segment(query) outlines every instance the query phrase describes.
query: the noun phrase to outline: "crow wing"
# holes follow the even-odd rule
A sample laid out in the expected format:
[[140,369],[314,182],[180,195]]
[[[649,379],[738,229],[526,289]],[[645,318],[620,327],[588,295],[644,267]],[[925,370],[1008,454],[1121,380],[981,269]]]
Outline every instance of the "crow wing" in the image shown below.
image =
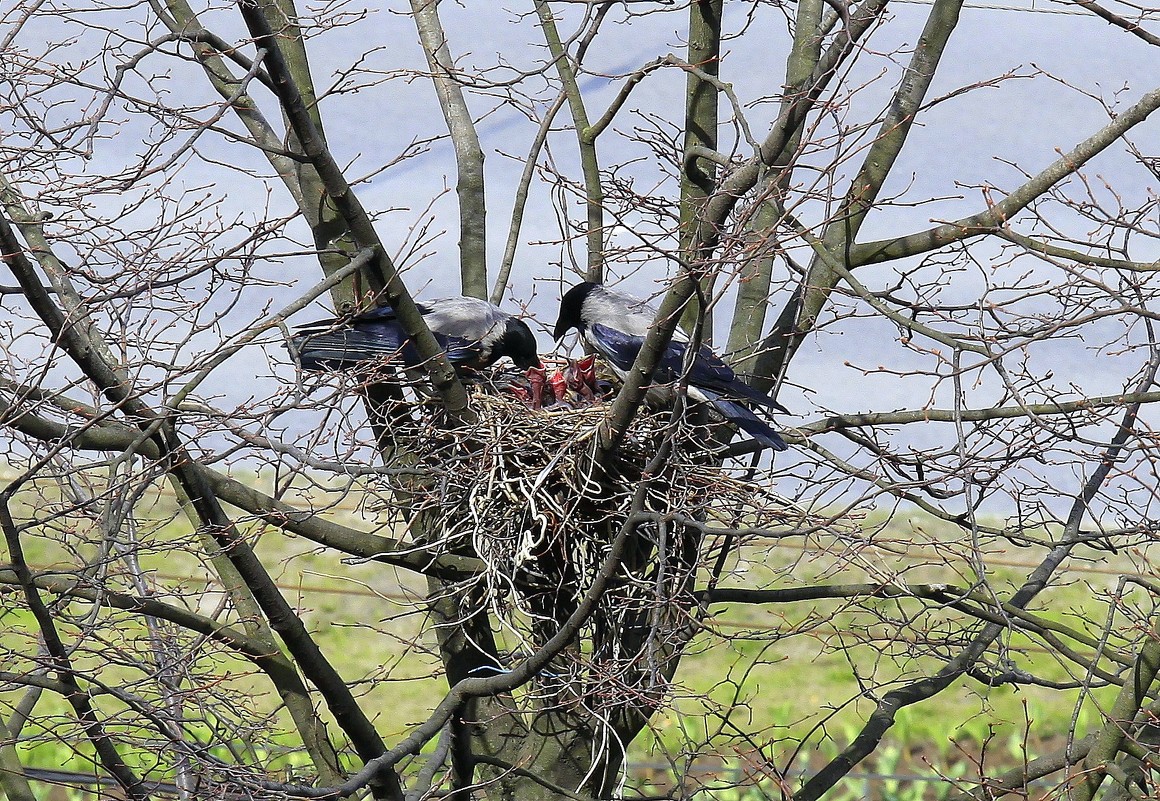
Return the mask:
[[[343,369],[378,360],[385,360],[400,356],[405,364],[412,366],[419,364],[419,357],[391,306],[383,306],[350,318],[347,322],[331,319],[308,324],[296,330],[294,341],[303,369]],[[493,323],[481,318],[479,305],[491,308],[490,304],[472,299],[446,299],[416,304],[438,343],[452,363],[467,363],[477,361],[484,355],[480,331],[486,332]],[[472,304],[460,304],[459,300],[471,300]]]
[[788,449],[788,445],[780,435],[764,421],[757,417],[749,408],[744,405],[720,396],[706,388],[702,387],[699,392],[707,400],[720,415],[734,424],[747,433],[755,440],[776,451],[783,451]]
[[[730,367],[706,346],[701,345],[688,373],[688,383],[693,386],[714,391],[715,395],[747,400],[773,410],[788,411],[771,398],[741,381]],[[623,372],[630,368],[644,343],[644,337],[630,335],[598,323],[593,323],[588,327],[590,343]],[[654,376],[658,382],[667,383],[676,380],[683,371],[687,343],[670,340],[659,361]]]
[[[733,423],[763,445],[778,451],[786,450],[788,446],[778,433],[738,400],[744,399],[777,409],[781,408],[776,402],[740,381],[731,368],[703,345],[693,362],[688,378],[690,395],[707,402],[723,417]],[[588,327],[587,339],[609,362],[623,374],[632,366],[643,344],[645,338],[630,335],[600,324],[593,324]],[[661,357],[654,375],[658,382],[667,383],[675,380],[682,371],[687,344],[683,342],[670,342]]]

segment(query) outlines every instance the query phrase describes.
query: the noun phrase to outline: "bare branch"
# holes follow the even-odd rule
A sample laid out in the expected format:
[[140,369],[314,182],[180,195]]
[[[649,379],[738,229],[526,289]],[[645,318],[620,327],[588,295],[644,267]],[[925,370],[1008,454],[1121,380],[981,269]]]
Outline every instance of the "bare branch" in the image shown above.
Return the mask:
[[457,193],[459,198],[460,224],[460,269],[462,294],[483,299],[487,292],[486,209],[484,186],[484,156],[473,121],[460,85],[448,45],[445,31],[439,19],[437,0],[411,0],[412,12],[455,152],[458,171]]
[[257,44],[268,49],[268,68],[278,88],[279,99],[304,149],[325,185],[329,197],[345,221],[360,248],[370,249],[374,255],[370,267],[373,287],[394,310],[419,354],[433,387],[441,397],[453,421],[467,414],[466,393],[441,348],[428,328],[377,235],[370,220],[316,128],[309,108],[304,101],[281,52],[279,43],[264,13],[248,0],[239,0],[239,8]]
[[1074,797],[1079,801],[1090,801],[1108,773],[1117,754],[1122,748],[1132,720],[1137,716],[1149,695],[1149,691],[1160,668],[1160,630],[1154,626],[1148,635],[1135,663],[1123,683],[1122,690],[1106,716],[1107,722],[1093,744],[1085,760],[1086,770],[1079,785],[1073,789]]
[[52,614],[43,602],[24,557],[18,529],[9,508],[14,487],[10,484],[0,495],[0,520],[16,579],[22,588],[29,607],[35,617],[50,657],[52,670],[56,673],[57,679],[66,689],[65,697],[83,726],[86,735],[91,742],[103,767],[112,774],[122,789],[130,798],[142,801],[151,797],[143,781],[124,761],[106,730],[88,696],[80,686],[66,647],[60,637]]
[[[894,722],[899,709],[927,699],[942,691],[974,663],[984,651],[1007,627],[1000,624],[989,624],[954,657],[948,660],[934,675],[889,692],[879,701],[869,719],[850,745],[807,782],[794,797],[796,801],[813,801],[873,750]],[[1079,541],[1081,522],[1091,502],[1109,475],[1118,457],[1133,434],[1141,404],[1135,402],[1126,410],[1115,435],[1105,449],[1099,466],[1086,481],[1074,501],[1062,540],[1051,550],[1007,603],[1021,610],[1047,586],[1052,576]],[[1154,351],[1147,370],[1138,385],[1140,392],[1150,387],[1160,367],[1160,351]]]
[[1137,37],[1149,44],[1155,46],[1160,46],[1160,38],[1144,29],[1139,23],[1130,21],[1119,15],[1115,14],[1092,0],[1071,0],[1076,4],[1090,11],[1095,15]]
[[[555,19],[547,0],[535,0],[535,8],[559,78],[562,84],[562,92],[567,97],[577,136],[586,193],[585,205],[587,213],[586,239],[587,243],[587,281],[602,282],[604,274],[604,195],[600,175],[595,132],[591,133],[587,113],[575,74],[575,68],[557,30]],[[606,5],[597,19],[597,24],[607,9]]]
[[32,791],[16,748],[15,741],[6,725],[0,719],[0,790],[12,801],[37,801]]
[[822,257],[823,252],[835,257],[848,252],[877,196],[896,162],[925,98],[958,20],[963,0],[935,0],[923,31],[877,135],[834,220],[826,227],[821,252],[815,247],[814,262],[804,280],[805,290],[795,332],[799,336],[813,328],[830,290],[839,281],[833,260]]
[[1105,127],[1086,139],[1008,195],[982,212],[920,232],[890,239],[852,245],[849,254],[849,265],[854,267],[896,259],[931,251],[966,238],[991,233],[1003,227],[1020,211],[1054,185],[1075,172],[1131,129],[1145,120],[1160,106],[1160,88],[1147,92],[1135,104],[1118,115]]

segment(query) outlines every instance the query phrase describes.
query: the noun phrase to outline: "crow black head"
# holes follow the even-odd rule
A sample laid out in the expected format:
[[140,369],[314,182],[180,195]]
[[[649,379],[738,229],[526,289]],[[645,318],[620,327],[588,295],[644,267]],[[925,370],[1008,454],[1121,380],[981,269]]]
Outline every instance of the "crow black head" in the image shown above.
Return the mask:
[[562,297],[559,315],[553,334],[554,340],[559,341],[573,328],[582,329],[584,324],[582,316],[582,309],[584,302],[593,291],[601,286],[592,282],[583,282],[574,286]]
[[492,350],[493,357],[508,356],[518,368],[525,369],[542,366],[538,353],[537,343],[534,335],[529,326],[520,319],[512,317],[507,321],[505,331]]

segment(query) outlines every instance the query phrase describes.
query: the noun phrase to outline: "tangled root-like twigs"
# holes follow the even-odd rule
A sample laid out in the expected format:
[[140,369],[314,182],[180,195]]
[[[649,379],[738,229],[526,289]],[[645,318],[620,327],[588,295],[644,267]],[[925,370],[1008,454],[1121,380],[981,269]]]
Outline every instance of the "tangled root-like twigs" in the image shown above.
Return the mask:
[[777,498],[769,486],[746,478],[739,470],[721,464],[703,444],[712,441],[703,427],[672,423],[667,412],[642,412],[632,425],[620,451],[616,476],[594,474],[591,459],[608,406],[598,403],[571,408],[530,409],[517,396],[478,391],[471,398],[475,421],[472,425],[433,432],[420,445],[411,465],[426,477],[421,495],[408,486],[412,512],[425,516],[423,530],[438,534],[438,542],[424,544],[473,555],[487,564],[477,586],[507,628],[534,647],[553,634],[585,595],[615,536],[628,519],[630,505],[645,468],[665,436],[676,436],[673,454],[658,473],[648,477],[644,521],[636,529],[617,576],[586,625],[592,647],[590,656],[614,662],[638,660],[675,621],[673,608],[688,609],[692,585],[706,548],[705,531],[732,527],[771,528],[783,525],[791,507]]

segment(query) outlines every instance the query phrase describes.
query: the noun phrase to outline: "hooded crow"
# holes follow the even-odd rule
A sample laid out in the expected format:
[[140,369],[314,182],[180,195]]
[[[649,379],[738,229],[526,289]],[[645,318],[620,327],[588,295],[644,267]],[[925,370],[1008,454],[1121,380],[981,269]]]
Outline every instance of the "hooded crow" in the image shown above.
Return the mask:
[[[631,368],[658,313],[656,308],[645,302],[599,284],[584,281],[571,288],[562,298],[559,317],[554,330],[554,337],[558,342],[573,328],[579,330],[582,339],[598,352],[621,377]],[[706,346],[701,346],[687,375],[689,397],[710,404],[721,416],[735,424],[764,446],[780,451],[786,450],[787,445],[777,432],[754,414],[749,405],[756,405],[768,410],[788,411],[774,400],[738,379],[734,371]],[[654,376],[656,383],[671,383],[682,375],[688,337],[678,329],[659,360]],[[650,390],[649,400],[654,403],[662,402],[665,394]]]
[[[482,369],[507,356],[521,369],[540,366],[535,336],[526,323],[486,301],[468,297],[453,297],[415,303],[427,325],[457,371]],[[347,370],[400,356],[405,367],[415,367],[421,361],[392,307],[382,306],[374,310],[351,317],[319,321],[297,328],[291,341],[304,370]]]

